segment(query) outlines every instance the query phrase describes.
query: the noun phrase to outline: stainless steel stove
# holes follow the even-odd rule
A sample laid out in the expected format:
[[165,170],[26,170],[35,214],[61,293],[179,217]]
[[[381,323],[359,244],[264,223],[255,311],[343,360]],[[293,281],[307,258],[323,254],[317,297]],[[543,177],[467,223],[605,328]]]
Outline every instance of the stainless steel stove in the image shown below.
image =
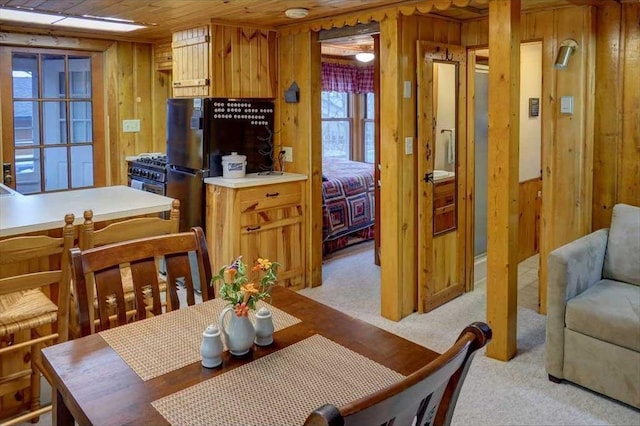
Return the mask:
[[129,186],[146,191],[162,195],[166,195],[166,169],[167,161],[165,155],[147,155],[143,154],[136,159],[128,162],[128,182]]

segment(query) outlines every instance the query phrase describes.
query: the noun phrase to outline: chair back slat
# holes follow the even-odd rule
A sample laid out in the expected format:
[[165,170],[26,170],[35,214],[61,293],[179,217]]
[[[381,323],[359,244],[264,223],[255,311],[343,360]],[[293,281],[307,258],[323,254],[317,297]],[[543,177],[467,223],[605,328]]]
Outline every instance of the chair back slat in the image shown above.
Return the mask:
[[62,277],[62,270],[55,270],[53,271],[48,271],[31,273],[10,277],[0,279],[0,295],[21,291],[39,288],[59,283]]
[[123,241],[168,234],[177,233],[179,228],[180,206],[180,201],[176,199],[172,201],[169,220],[158,217],[142,217],[130,219],[112,223],[101,229],[95,229],[95,224],[93,221],[93,210],[86,210],[84,213],[84,222],[81,228],[79,248],[84,249],[92,248],[115,243]]
[[[195,304],[195,299],[193,282],[196,274],[203,278],[202,294],[205,301],[213,298],[213,290],[208,284],[211,280],[211,270],[208,252],[200,249],[207,246],[202,228],[193,228],[191,232],[169,234],[121,242],[84,250],[75,249],[71,251],[76,292],[78,299],[80,328],[81,336],[95,332],[94,322],[90,320],[92,307],[86,283],[93,281],[96,287],[99,319],[99,325],[101,330],[145,318],[148,314],[157,315],[162,313],[160,288],[158,279],[157,260],[164,259],[167,272],[167,283],[175,283],[177,278],[184,279],[188,304]],[[135,314],[127,313],[122,270],[123,266],[130,269],[135,310]],[[176,286],[167,284],[169,301],[166,307],[167,312],[179,308]],[[118,314],[109,316],[107,307],[101,308],[107,301],[110,296],[116,302]],[[122,310],[126,316],[120,315]]]
[[461,387],[473,357],[477,350],[486,345],[491,338],[491,329],[485,323],[477,322],[466,327],[451,348],[427,365],[395,384],[339,408],[329,404],[323,406],[312,412],[305,423],[306,426],[329,425],[449,425]]
[[121,282],[121,272],[118,264],[107,268],[94,272],[94,277],[96,288],[96,293],[101,329],[108,329],[110,320],[110,308],[115,305],[117,318],[118,322],[122,324],[127,324],[126,307],[123,288]]

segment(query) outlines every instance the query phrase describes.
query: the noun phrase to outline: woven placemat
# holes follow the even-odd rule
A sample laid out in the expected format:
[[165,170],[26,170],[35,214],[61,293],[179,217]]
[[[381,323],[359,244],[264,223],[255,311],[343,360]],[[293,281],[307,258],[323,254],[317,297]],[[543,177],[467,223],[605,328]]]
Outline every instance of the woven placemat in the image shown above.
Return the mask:
[[327,403],[339,406],[355,400],[401,380],[404,376],[320,335],[314,335],[295,344],[176,393],[152,402],[152,406],[170,423],[176,425],[301,425],[313,410]]
[[[220,313],[229,303],[219,298],[206,302],[133,323],[103,331],[98,333],[138,375],[145,381],[162,375],[201,360],[200,347],[203,332],[208,324],[217,324]],[[275,307],[261,301],[257,306],[257,310],[264,305],[271,311],[275,332],[300,322],[299,319]],[[250,320],[255,324],[255,312],[250,311]]]

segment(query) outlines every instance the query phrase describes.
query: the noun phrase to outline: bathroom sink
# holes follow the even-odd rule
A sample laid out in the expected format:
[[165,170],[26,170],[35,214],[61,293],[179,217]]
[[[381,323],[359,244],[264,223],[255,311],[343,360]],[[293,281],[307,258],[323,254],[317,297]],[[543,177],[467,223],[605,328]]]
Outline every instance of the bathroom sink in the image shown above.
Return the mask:
[[434,179],[437,179],[446,177],[450,175],[450,172],[442,170],[434,170],[433,175]]

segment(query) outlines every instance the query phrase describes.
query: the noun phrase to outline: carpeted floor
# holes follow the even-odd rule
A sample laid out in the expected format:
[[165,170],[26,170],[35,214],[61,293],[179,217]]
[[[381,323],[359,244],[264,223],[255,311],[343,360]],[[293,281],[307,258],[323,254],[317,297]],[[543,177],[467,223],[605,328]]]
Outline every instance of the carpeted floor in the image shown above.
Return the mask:
[[[548,380],[544,367],[545,333],[545,317],[528,307],[535,307],[537,302],[530,299],[537,297],[537,274],[534,269],[537,262],[536,258],[524,262],[519,269],[519,287],[523,297],[519,298],[518,321],[518,355],[508,363],[486,358],[483,350],[476,355],[462,390],[453,420],[455,425],[640,425],[640,411],[570,383],[554,384]],[[323,285],[317,288],[300,290],[302,294],[434,350],[442,352],[450,346],[464,327],[474,321],[486,321],[486,281],[477,266],[475,289],[426,314],[413,314],[396,323],[380,317],[380,285],[379,268],[373,264],[373,251],[370,243],[350,248],[345,252],[326,260],[323,269]]]

